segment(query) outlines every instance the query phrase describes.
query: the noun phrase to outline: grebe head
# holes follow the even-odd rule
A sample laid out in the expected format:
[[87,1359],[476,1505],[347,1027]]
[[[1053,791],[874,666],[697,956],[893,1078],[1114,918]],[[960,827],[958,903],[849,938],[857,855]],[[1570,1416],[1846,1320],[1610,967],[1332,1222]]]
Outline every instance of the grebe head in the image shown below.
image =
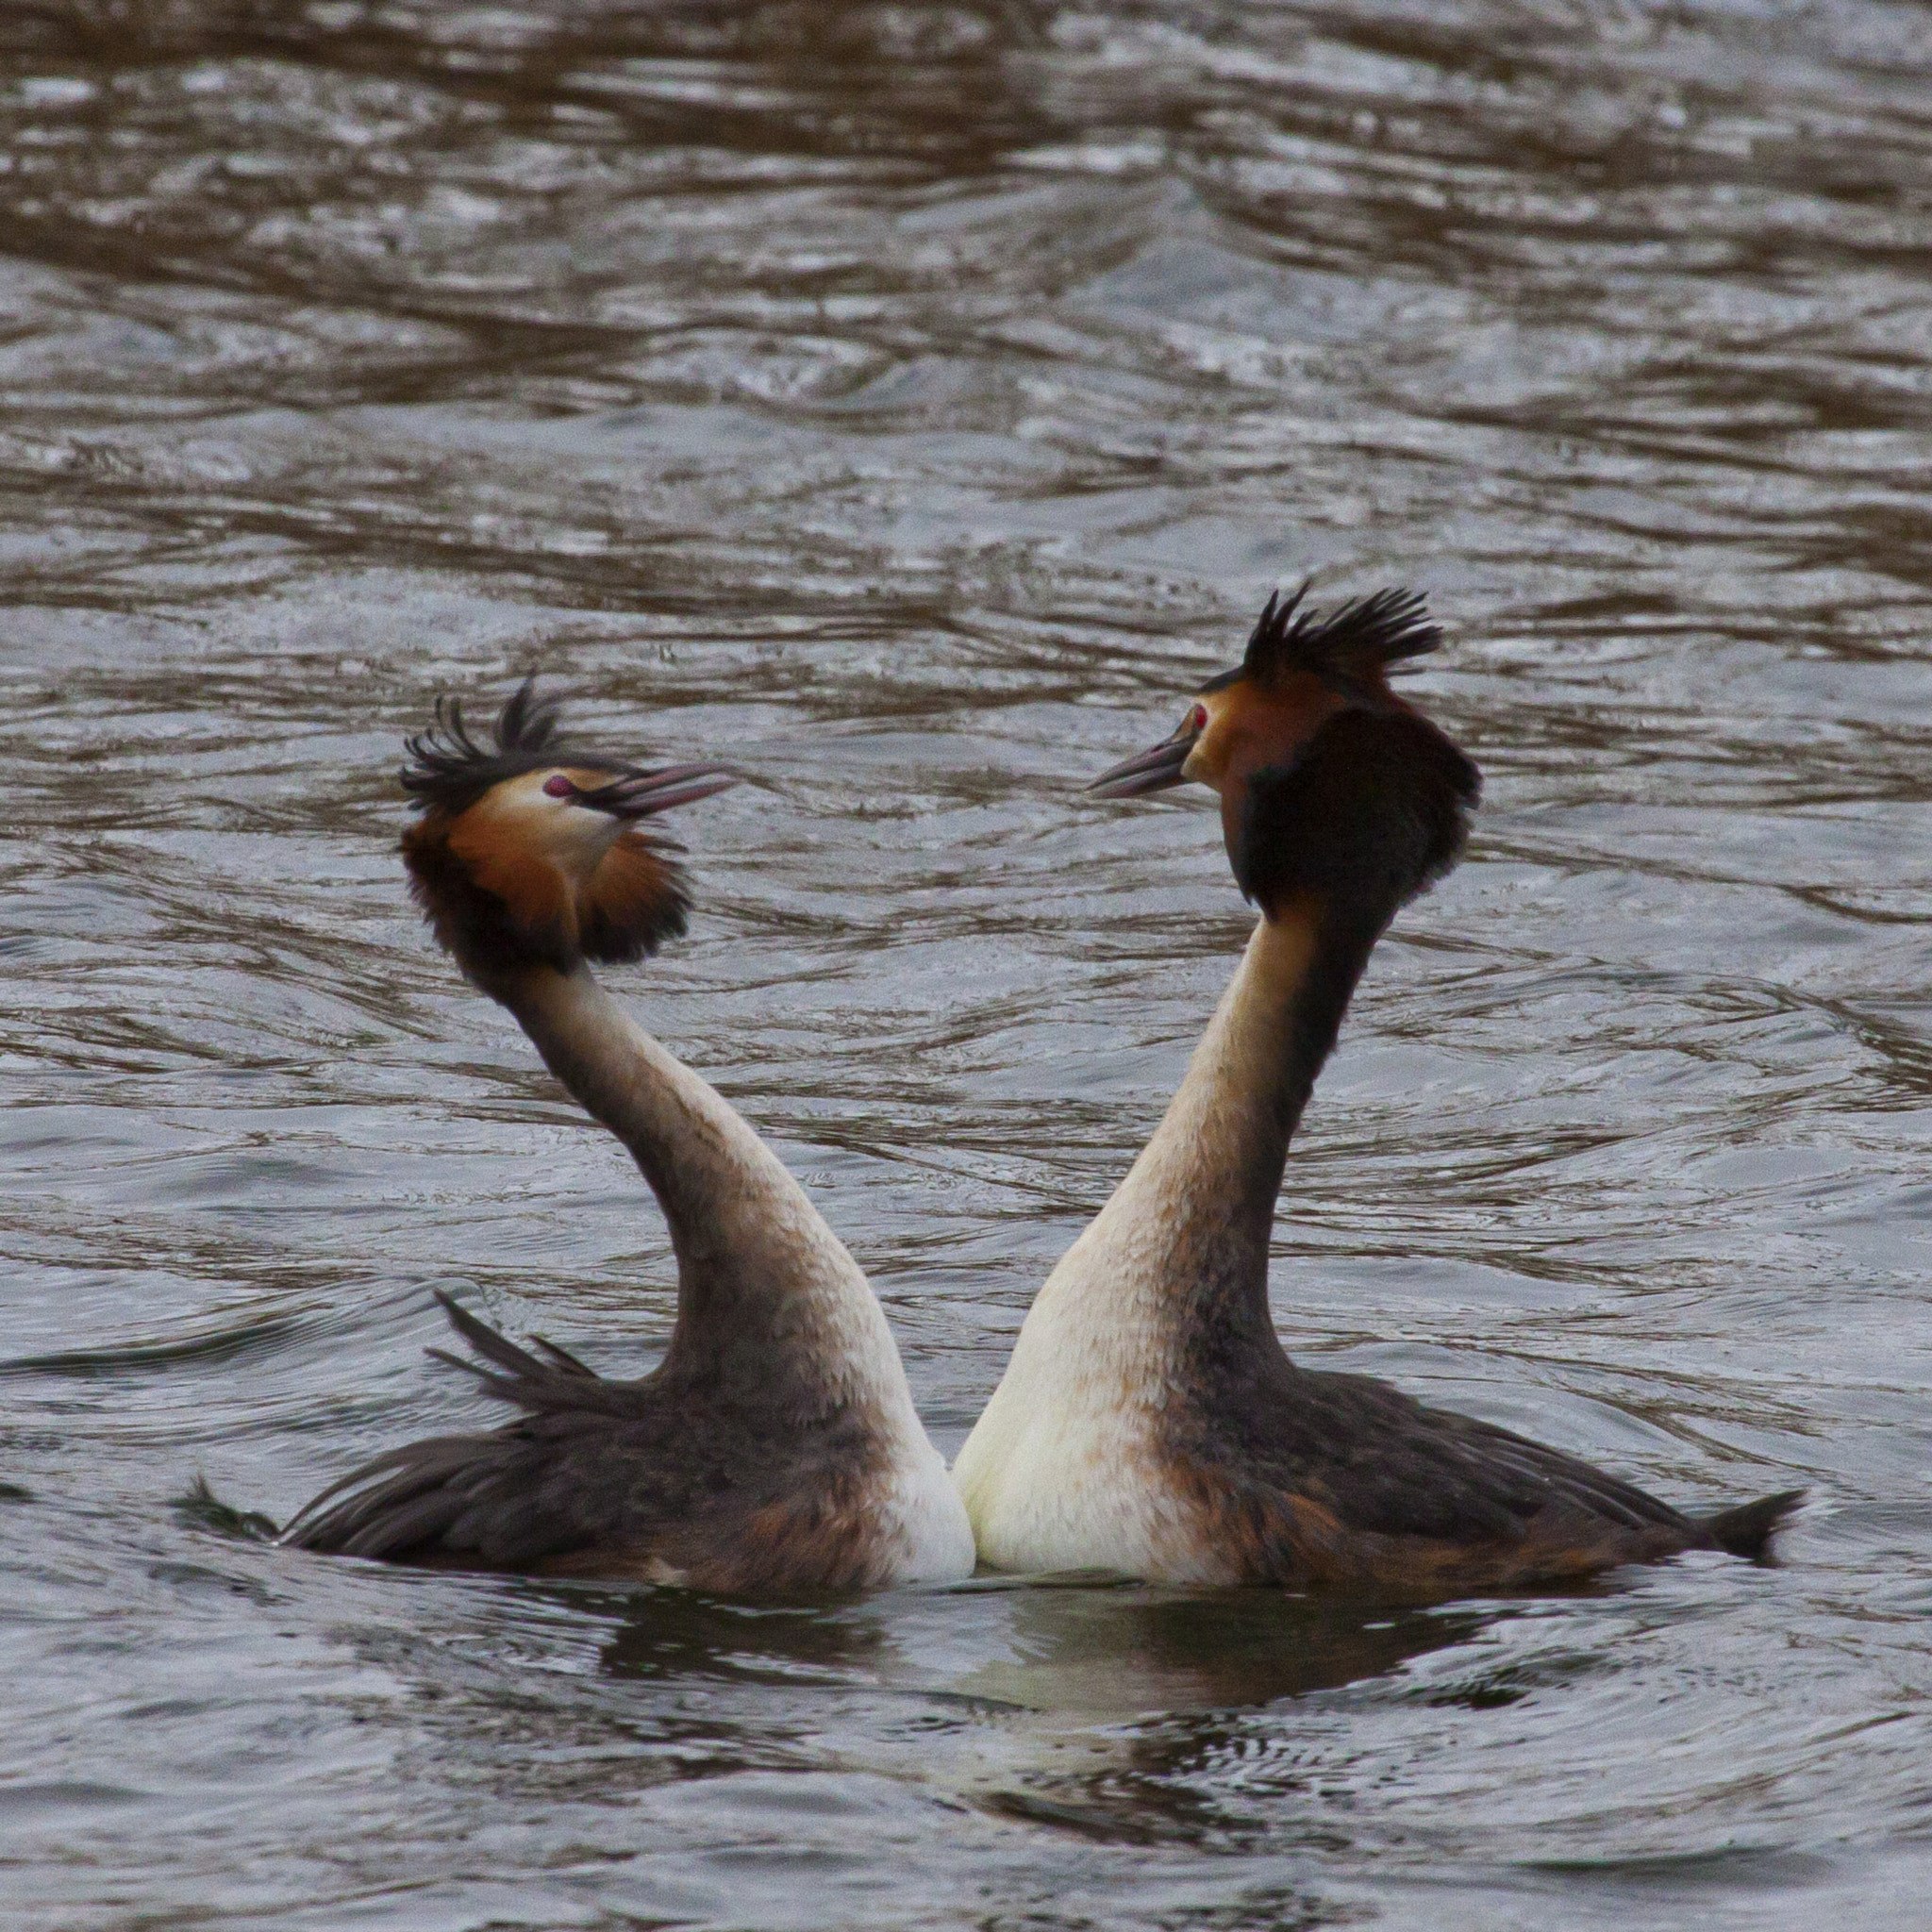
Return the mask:
[[737,774],[718,763],[649,768],[589,751],[565,751],[553,744],[559,705],[535,697],[534,675],[508,701],[496,724],[493,747],[480,744],[466,730],[458,699],[439,699],[436,727],[406,741],[412,761],[399,776],[424,814],[401,841],[413,889],[440,940],[478,981],[541,963],[568,974],[582,960],[633,961],[684,930],[690,901],[684,874],[671,855],[678,849],[644,823],[658,813],[706,797],[737,782]]
[[1273,918],[1289,899],[1311,893],[1387,902],[1387,914],[1450,869],[1459,853],[1481,782],[1476,768],[1441,730],[1389,690],[1388,667],[1435,650],[1441,639],[1419,594],[1392,588],[1345,604],[1329,615],[1301,608],[1306,584],[1285,602],[1271,594],[1239,666],[1209,680],[1196,694],[1177,729],[1161,742],[1108,770],[1088,789],[1105,797],[1137,797],[1191,781],[1207,784],[1221,799],[1224,841],[1237,882]]

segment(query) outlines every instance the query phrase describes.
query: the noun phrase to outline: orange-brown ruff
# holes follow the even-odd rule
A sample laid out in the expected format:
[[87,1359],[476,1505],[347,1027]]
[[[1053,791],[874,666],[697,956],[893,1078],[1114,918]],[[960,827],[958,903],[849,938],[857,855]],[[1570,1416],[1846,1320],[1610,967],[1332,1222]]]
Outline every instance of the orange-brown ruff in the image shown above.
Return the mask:
[[455,704],[438,708],[441,733],[414,738],[403,781],[424,809],[403,842],[413,889],[438,936],[471,979],[511,1010],[562,1084],[627,1146],[664,1210],[678,1265],[678,1317],[662,1361],[641,1380],[607,1380],[550,1343],[523,1350],[441,1297],[451,1322],[483,1364],[461,1363],[523,1417],[497,1431],[419,1441],[376,1458],[311,1502],[283,1535],[299,1547],[429,1565],[678,1582],[724,1593],[792,1596],[968,1574],[974,1557],[965,1513],[917,1417],[885,1316],[863,1275],[787,1172],[731,1107],[640,1028],[590,974],[586,960],[634,960],[683,928],[689,903],[683,875],[644,820],[732,782],[717,765],[654,770],[552,747],[556,707],[537,705],[527,683],[506,707],[491,749],[470,739]]
[[1058,1265],[1030,1309],[1005,1376],[954,1466],[985,1564],[1015,1571],[1100,1565],[1161,1581],[1342,1589],[1411,1597],[1551,1584],[1700,1546],[1759,1557],[1796,1491],[1695,1519],[1573,1457],[1361,1376],[1303,1370],[1281,1348],[1268,1307],[1268,1244],[1290,1140],[1374,945],[1400,907],[1456,862],[1478,788],[1476,769],[1447,737],[1389,690],[1386,667],[1438,643],[1418,598],[1389,591],[1321,619],[1270,600],[1240,668],[1205,686],[1174,736],[1106,774],[1094,789],[1131,797],[1193,779],[1216,789],[1234,876],[1263,916],[1161,1125],[1113,1197]]
[[[552,751],[558,708],[537,702],[528,679],[505,706],[492,752],[470,739],[457,700],[438,702],[440,733],[419,734],[408,742],[415,762],[400,777],[424,812],[400,841],[413,892],[443,945],[472,977],[543,962],[566,973],[579,960],[634,962],[685,931],[690,902],[685,875],[670,856],[675,848],[641,820],[672,804],[689,802],[732,781],[723,767],[708,766],[652,773],[618,760]],[[587,809],[582,848],[573,853],[569,841],[540,841],[533,834],[533,812],[558,813],[559,797]]]

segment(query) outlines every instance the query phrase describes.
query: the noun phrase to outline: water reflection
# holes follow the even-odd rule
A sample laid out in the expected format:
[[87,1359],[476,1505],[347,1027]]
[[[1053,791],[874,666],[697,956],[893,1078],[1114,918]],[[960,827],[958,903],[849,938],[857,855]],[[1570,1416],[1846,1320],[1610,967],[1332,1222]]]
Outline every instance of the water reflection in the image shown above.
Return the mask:
[[[828,1707],[872,1707],[879,1731],[904,1733],[873,1758],[919,1774],[987,1816],[1026,1822],[1102,1843],[1197,1844],[1241,1829],[1212,1788],[1221,1767],[1254,1755],[1242,1715],[1274,1708],[1273,1724],[1292,1733],[1289,1701],[1397,1673],[1412,1659],[1469,1643],[1509,1611],[1501,1605],[1438,1609],[1298,1600],[1263,1591],[1187,1594],[1123,1581],[988,1581],[962,1591],[916,1592],[816,1608],[756,1609],[667,1590],[627,1595],[533,1591],[579,1613],[612,1619],[598,1649],[598,1670],[609,1679],[653,1691],[652,1732],[719,1766],[758,1759],[782,1733],[796,1747],[826,1727]],[[759,1714],[740,1699],[693,1720],[686,1695],[700,1688],[765,1691],[781,1700]],[[1460,1686],[1446,1694],[1474,1707],[1507,1702],[1522,1691]]]
[[1110,1588],[1017,1590],[1010,1599],[1010,1655],[990,1662],[964,1680],[963,1688],[1027,1707],[1106,1720],[1157,1712],[1245,1708],[1389,1673],[1412,1657],[1463,1641],[1484,1626],[1491,1613],[1465,1609],[1422,1612],[1407,1607],[1293,1597],[1265,1590],[1191,1593],[1123,1585]]
[[[809,1607],[752,1607],[670,1589],[618,1595],[579,1589],[553,1597],[577,1613],[613,1620],[599,1651],[601,1668],[615,1677],[671,1682],[689,1677],[751,1682],[838,1681],[841,1675],[924,1688],[992,1707],[1103,1721],[1158,1712],[1247,1708],[1388,1674],[1411,1657],[1466,1641],[1503,1611],[1494,1607],[1419,1611],[1412,1607],[1296,1598],[1265,1590],[1196,1593],[1157,1590],[1122,1579],[1039,1582],[1001,1578],[954,1591],[905,1592],[880,1599]],[[921,1650],[917,1632],[954,1595],[965,1595],[998,1653],[959,1672],[941,1672]]]
[[835,1683],[858,1673],[874,1677],[905,1667],[894,1647],[889,1617],[858,1604],[812,1607],[764,1607],[724,1602],[682,1590],[660,1590],[606,1600],[587,1591],[572,1597],[574,1607],[613,1617],[614,1624],[599,1648],[600,1668],[615,1678],[674,1684],[691,1679],[750,1684]]

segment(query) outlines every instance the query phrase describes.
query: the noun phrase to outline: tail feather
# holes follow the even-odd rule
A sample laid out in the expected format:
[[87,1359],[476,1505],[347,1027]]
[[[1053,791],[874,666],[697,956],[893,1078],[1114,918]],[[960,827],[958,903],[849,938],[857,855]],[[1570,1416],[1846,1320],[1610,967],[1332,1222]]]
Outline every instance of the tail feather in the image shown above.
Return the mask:
[[1711,1545],[1727,1553],[1756,1561],[1769,1560],[1771,1540],[1806,1496],[1804,1489],[1777,1492],[1742,1505],[1724,1509],[1703,1520],[1698,1525],[1709,1539]]
[[[462,1474],[474,1460],[479,1438],[436,1438],[414,1443],[374,1458],[313,1497],[283,1529],[278,1541],[287,1546],[360,1556],[382,1557],[399,1553],[424,1539],[425,1529],[414,1518],[426,1500],[438,1518],[434,1527],[441,1529],[454,1510],[450,1481]],[[398,1531],[400,1514],[407,1507],[412,1511],[406,1534]]]

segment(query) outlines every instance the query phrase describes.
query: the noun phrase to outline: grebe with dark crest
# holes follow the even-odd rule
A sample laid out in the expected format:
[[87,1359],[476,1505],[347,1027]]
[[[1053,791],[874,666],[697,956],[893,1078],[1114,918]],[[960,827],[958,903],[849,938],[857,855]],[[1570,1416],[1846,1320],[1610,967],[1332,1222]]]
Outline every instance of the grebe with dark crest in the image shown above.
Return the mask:
[[1391,589],[1320,617],[1300,608],[1305,589],[1284,604],[1271,597],[1239,667],[1204,685],[1174,735],[1108,772],[1090,788],[1106,797],[1137,797],[1193,780],[1215,790],[1234,879],[1262,916],[1162,1123],[1109,1202],[1060,1261],[1030,1307],[1003,1379],[954,1465],[985,1565],[1024,1572],[1099,1566],[1165,1583],[1285,1585],[1418,1597],[1548,1585],[1700,1547],[1759,1558],[1801,1491],[1692,1518],[1582,1461],[1491,1424],[1432,1407],[1368,1376],[1304,1370],[1282,1350],[1268,1307],[1268,1246],[1290,1141],[1372,950],[1400,908],[1455,864],[1480,786],[1476,767],[1440,728],[1390,691],[1388,667],[1433,650],[1441,640],[1419,597]]
[[641,1380],[608,1380],[549,1342],[524,1350],[441,1296],[487,1391],[524,1413],[494,1432],[422,1440],[379,1457],[316,1498],[291,1524],[282,1541],[308,1549],[435,1566],[681,1583],[723,1594],[797,1595],[965,1576],[974,1567],[972,1536],[961,1504],[918,1417],[884,1312],[863,1274],[791,1175],[736,1110],[640,1027],[590,973],[590,962],[635,961],[686,928],[687,881],[649,821],[736,782],[715,763],[656,769],[554,745],[558,708],[525,683],[503,710],[491,748],[471,738],[455,700],[438,706],[439,731],[412,737],[402,780],[423,812],[402,840],[413,891],[440,941],[475,985],[510,1010],[563,1086],[628,1148],[664,1211],[678,1269],[676,1322],[661,1362]]

